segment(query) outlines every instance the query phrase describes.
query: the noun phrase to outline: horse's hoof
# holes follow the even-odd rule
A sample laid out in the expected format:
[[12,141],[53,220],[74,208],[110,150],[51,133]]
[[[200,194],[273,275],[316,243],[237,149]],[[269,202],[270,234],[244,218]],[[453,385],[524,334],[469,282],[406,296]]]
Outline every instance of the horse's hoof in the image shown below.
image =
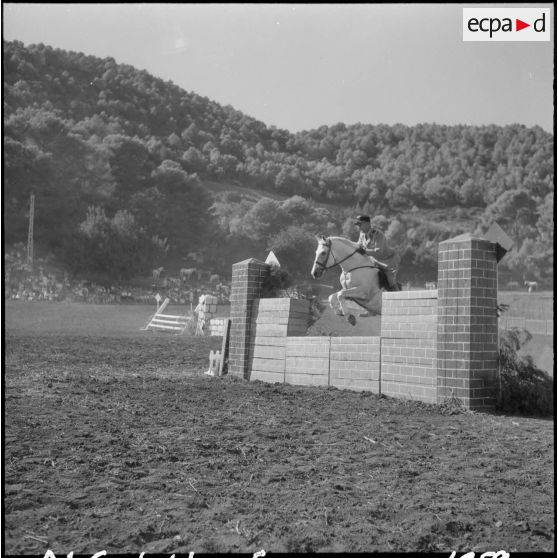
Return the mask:
[[351,314],[347,316],[347,321],[353,326],[357,325],[356,324],[356,320],[355,316]]
[[335,315],[340,316],[344,316],[344,315],[341,311],[337,311],[336,310]]

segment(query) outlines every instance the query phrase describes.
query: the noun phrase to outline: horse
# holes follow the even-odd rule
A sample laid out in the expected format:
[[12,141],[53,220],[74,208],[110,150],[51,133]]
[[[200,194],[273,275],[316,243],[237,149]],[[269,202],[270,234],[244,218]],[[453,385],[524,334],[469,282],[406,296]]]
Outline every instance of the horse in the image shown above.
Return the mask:
[[534,288],[536,290],[538,286],[538,282],[534,281],[525,281],[524,283],[528,288],[528,290],[529,296]]
[[160,267],[156,269],[153,269],[152,273],[152,277],[154,282],[157,283],[160,277],[161,273],[164,269],[163,267]]
[[328,297],[329,304],[337,315],[346,316],[347,321],[353,326],[357,323],[355,316],[348,311],[347,301],[352,301],[358,304],[367,312],[363,315],[381,315],[382,297],[382,290],[380,285],[379,268],[373,263],[369,257],[359,253],[359,245],[343,237],[326,237],[322,235],[316,237],[318,244],[311,274],[314,279],[319,279],[329,269],[339,266],[342,272],[340,278],[342,289]]

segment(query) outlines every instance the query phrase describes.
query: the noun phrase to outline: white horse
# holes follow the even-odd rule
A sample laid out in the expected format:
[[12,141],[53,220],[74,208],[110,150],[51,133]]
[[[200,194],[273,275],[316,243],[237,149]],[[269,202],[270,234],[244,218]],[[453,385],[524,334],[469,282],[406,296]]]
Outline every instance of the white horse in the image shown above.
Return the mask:
[[153,269],[152,274],[153,282],[156,283],[159,281],[160,277],[161,274],[164,269],[163,267],[158,267],[160,268]]
[[340,278],[342,290],[330,295],[328,300],[330,305],[337,315],[345,315],[350,325],[356,325],[356,317],[348,310],[347,301],[354,301],[371,315],[381,315],[382,297],[379,276],[379,270],[368,256],[358,253],[359,245],[347,239],[340,237],[329,237],[319,236],[316,254],[311,274],[314,279],[318,279],[328,270],[340,265],[342,272]]
[[536,290],[538,287],[538,282],[534,281],[525,281],[524,283],[528,288],[528,290],[529,296],[534,288]]

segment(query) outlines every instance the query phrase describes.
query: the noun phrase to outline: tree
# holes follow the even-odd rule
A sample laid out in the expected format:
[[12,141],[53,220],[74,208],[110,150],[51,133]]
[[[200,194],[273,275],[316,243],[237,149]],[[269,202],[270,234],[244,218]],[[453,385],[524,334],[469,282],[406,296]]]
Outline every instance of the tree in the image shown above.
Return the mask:
[[242,228],[244,236],[268,243],[270,239],[280,231],[283,225],[284,221],[281,209],[281,202],[268,198],[260,198],[245,215],[242,221]]
[[[152,172],[151,181],[153,190],[143,198],[135,198],[135,207],[139,208],[138,201],[142,201],[144,209],[143,217],[151,232],[163,238],[167,238],[169,243],[169,253],[179,256],[195,250],[201,246],[210,224],[209,215],[209,209],[211,205],[211,199],[207,191],[203,188],[197,174],[187,174],[178,163],[166,159]],[[151,213],[151,219],[145,214],[146,209]],[[145,201],[152,203],[151,207],[146,206]]]
[[483,195],[484,190],[482,181],[468,178],[459,189],[458,198],[461,203],[466,206],[482,206],[484,202]]
[[537,215],[536,210],[536,204],[527,191],[517,189],[515,190],[505,191],[498,197],[496,201],[488,206],[481,217],[481,228],[488,229],[495,221],[516,241],[516,245],[521,243],[524,237],[532,237],[535,231]]
[[396,251],[400,252],[401,247],[405,246],[406,242],[406,228],[397,218],[392,219],[387,228],[385,234],[386,238],[390,244]]
[[151,174],[155,165],[146,146],[138,139],[120,135],[108,135],[103,142],[109,147],[110,151],[109,161],[117,189],[113,195],[117,203],[117,207],[125,208],[131,196],[135,193],[149,186]]
[[[198,190],[198,177],[224,182],[232,178],[256,189],[302,195],[326,204],[343,219],[343,211],[358,204],[358,211],[389,216],[396,210],[403,224],[406,213],[419,212],[424,220],[438,214],[452,229],[453,206],[460,204],[464,221],[473,222],[477,208],[487,207],[485,216],[477,221],[483,226],[501,218],[520,249],[525,238],[535,241],[536,258],[531,261],[543,273],[553,246],[551,197],[554,187],[554,137],[537,126],[445,126],[430,124],[411,126],[339,124],[293,134],[270,127],[239,112],[116,61],[34,45],[5,41],[4,46],[5,240],[25,239],[30,188],[37,188],[36,236],[51,250],[60,249],[65,239],[73,234],[89,205],[103,205],[110,216],[122,208],[131,212],[139,225],[152,233],[168,234],[175,250],[182,251],[188,243],[205,247],[220,242],[205,230],[211,198],[203,202],[204,189]],[[228,245],[236,241],[240,248],[267,240],[292,225],[330,226],[331,220],[322,220],[312,211],[297,221],[286,212],[264,232],[264,226],[255,232],[263,238],[247,236],[250,225],[244,221],[251,208],[237,205],[219,210]],[[169,167],[153,173],[167,159],[179,164],[185,175]],[[422,249],[414,240],[409,253]],[[511,193],[519,191],[525,192],[525,200]],[[439,232],[427,231],[430,242]],[[422,208],[445,211],[421,212]]]
[[424,195],[426,199],[432,207],[448,207],[454,204],[456,198],[455,193],[451,187],[447,184],[445,180],[439,177],[435,177],[427,181],[424,187]]
[[395,187],[391,192],[390,205],[393,209],[404,209],[410,207],[411,203],[411,193],[408,187],[404,184],[399,184],[401,185]]
[[357,200],[357,205],[361,208],[367,203],[371,194],[371,185],[364,183],[360,183],[355,191],[355,195]]
[[305,225],[322,230],[324,230],[331,218],[329,211],[323,208],[317,206],[312,202],[298,195],[295,195],[283,201],[280,206],[280,211],[284,217],[285,227],[290,224],[297,225]]
[[[35,236],[38,244],[56,252],[61,246],[65,238],[78,223],[91,198],[84,184],[88,184],[87,171],[82,162],[86,159],[87,148],[81,139],[71,134],[69,124],[51,111],[37,108],[29,108],[17,112],[6,119],[5,147],[8,154],[5,179],[5,193],[10,213],[5,213],[8,223],[16,227],[15,234],[20,235],[23,224],[22,218],[26,220],[29,194],[32,190],[37,196],[36,203]],[[6,235],[10,239],[11,231]]]
[[278,190],[289,193],[300,192],[304,193],[306,187],[304,179],[300,171],[297,167],[289,166],[283,166],[275,178],[275,184]]
[[270,239],[269,249],[273,251],[277,257],[282,267],[293,275],[293,277],[302,278],[308,276],[313,261],[316,248],[316,243],[315,236],[303,226],[299,225],[292,225],[280,231]]
[[195,147],[189,147],[184,153],[181,159],[184,169],[188,172],[196,172],[198,173],[206,170],[208,162],[201,152]]
[[150,236],[143,227],[139,226],[132,214],[126,211],[119,211],[110,220],[102,208],[93,206],[88,209],[86,217],[73,237],[65,255],[67,265],[79,277],[84,277],[110,286],[114,281],[123,282],[137,275],[147,275],[168,249],[165,241],[155,236]]
[[[49,156],[33,145],[27,145],[8,137],[4,137],[4,194],[3,199],[5,242],[9,244],[25,240],[28,226],[28,219],[29,199],[32,192],[39,192],[44,193],[44,185],[51,182],[51,161]],[[43,232],[39,229],[39,235]]]
[[554,192],[549,192],[545,198],[544,203],[539,206],[538,211],[539,216],[536,225],[538,232],[543,243],[550,248],[554,246],[555,235],[554,233],[555,221]]

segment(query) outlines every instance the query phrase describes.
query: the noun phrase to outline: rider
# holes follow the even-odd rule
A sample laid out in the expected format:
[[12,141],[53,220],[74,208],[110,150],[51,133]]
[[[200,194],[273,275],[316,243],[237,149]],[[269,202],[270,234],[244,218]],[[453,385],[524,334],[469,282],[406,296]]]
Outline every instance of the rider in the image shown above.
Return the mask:
[[360,234],[358,242],[359,246],[358,252],[369,257],[376,266],[384,271],[389,284],[389,290],[394,291],[400,290],[396,277],[398,269],[398,262],[399,258],[395,251],[389,246],[384,234],[380,229],[371,225],[370,215],[359,215],[355,221],[355,225],[358,226]]

